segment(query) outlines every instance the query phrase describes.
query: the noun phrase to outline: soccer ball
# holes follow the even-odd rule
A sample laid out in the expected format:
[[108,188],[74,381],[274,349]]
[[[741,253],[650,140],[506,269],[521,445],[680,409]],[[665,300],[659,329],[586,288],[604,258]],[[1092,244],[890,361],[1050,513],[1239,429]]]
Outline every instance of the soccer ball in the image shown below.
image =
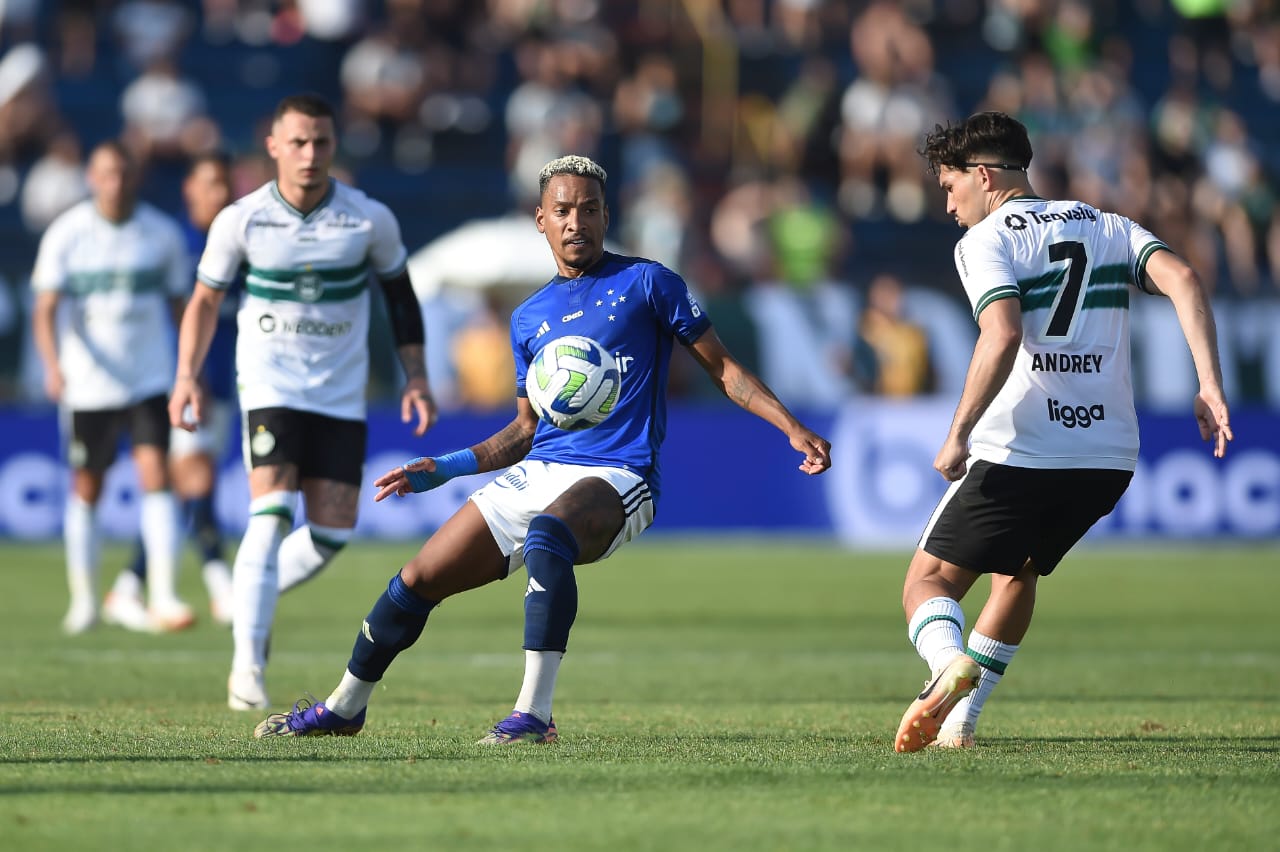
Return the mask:
[[609,416],[618,401],[620,386],[620,374],[614,358],[596,341],[582,336],[572,335],[556,339],[546,344],[536,353],[529,367],[526,379],[526,389],[531,405],[542,420],[555,427],[567,430],[581,430],[597,425]]

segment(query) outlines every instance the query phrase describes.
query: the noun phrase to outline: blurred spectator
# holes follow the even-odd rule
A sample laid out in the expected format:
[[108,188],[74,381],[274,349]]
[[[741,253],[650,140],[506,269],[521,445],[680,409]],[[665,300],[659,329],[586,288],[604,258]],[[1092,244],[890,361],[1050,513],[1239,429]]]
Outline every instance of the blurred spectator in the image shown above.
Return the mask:
[[52,220],[74,204],[88,196],[88,187],[85,181],[81,145],[74,133],[62,131],[50,143],[47,153],[34,164],[28,173],[22,188],[21,203],[22,218],[27,230],[33,234],[41,234]]
[[906,319],[904,312],[904,289],[901,281],[892,274],[881,274],[873,278],[868,288],[866,301],[858,321],[858,340],[871,352],[872,374],[864,379],[864,388],[878,395],[893,397],[905,397],[928,393],[934,390],[934,379],[928,339],[923,329]]
[[855,218],[877,215],[884,208],[897,221],[912,222],[922,218],[925,205],[921,171],[915,152],[920,137],[938,116],[954,115],[944,83],[934,71],[934,52],[927,34],[907,16],[898,4],[873,1],[853,23],[850,34],[851,49],[860,74],[846,90],[842,102],[843,130],[840,146],[842,164],[841,199],[843,208]]
[[509,312],[504,310],[496,293],[490,292],[484,295],[481,307],[454,333],[451,348],[452,364],[456,378],[457,401],[465,407],[485,411],[510,409],[515,386],[515,369],[507,320]]
[[171,59],[163,56],[153,59],[144,73],[129,84],[121,96],[121,111],[125,125],[122,137],[141,164],[153,158],[170,159],[185,159],[217,149],[220,141],[218,127],[206,116],[207,103],[201,88],[192,80],[179,75],[177,67]]
[[61,126],[59,111],[50,86],[50,68],[44,51],[32,43],[23,43],[10,48],[0,60],[0,166],[30,161],[43,154],[48,144]]
[[125,58],[137,69],[147,69],[157,60],[176,57],[193,27],[193,15],[185,5],[175,0],[124,0],[116,9],[112,17],[113,29]]

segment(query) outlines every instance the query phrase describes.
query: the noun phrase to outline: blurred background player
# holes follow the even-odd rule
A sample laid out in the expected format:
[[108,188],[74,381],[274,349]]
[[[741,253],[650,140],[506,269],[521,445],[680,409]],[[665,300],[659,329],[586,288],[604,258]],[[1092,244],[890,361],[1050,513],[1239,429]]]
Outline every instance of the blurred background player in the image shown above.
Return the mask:
[[[604,239],[609,222],[604,169],[587,157],[570,155],[550,161],[541,170],[536,225],[547,241],[560,273],[517,307],[510,319],[510,337],[515,363],[516,417],[509,425],[475,446],[438,457],[416,459],[379,477],[377,500],[430,490],[458,475],[507,470],[469,498],[393,578],[364,621],[340,684],[323,703],[297,702],[290,713],[273,714],[257,726],[254,736],[351,735],[362,729],[371,692],[397,655],[417,641],[433,608],[446,598],[506,577],[524,566],[529,576],[525,599],[525,678],[512,712],[479,741],[484,745],[552,742],[558,735],[552,716],[553,691],[579,601],[574,567],[603,560],[651,525],[660,491],[659,455],[666,428],[666,392],[673,345],[679,341],[729,399],[779,429],[802,458],[799,471],[814,476],[830,468],[830,444],[799,422],[775,395],[727,351],[683,279],[657,262],[605,252]],[[564,431],[540,421],[526,396],[526,373],[537,350],[564,332],[590,337],[616,356],[622,376],[620,396],[609,420],[588,430]]]
[[[369,370],[370,270],[380,281],[406,382],[401,397],[402,421],[417,419],[414,434],[423,435],[438,415],[426,375],[422,313],[405,268],[407,257],[397,220],[385,205],[330,177],[337,142],[332,108],[321,98],[306,94],[288,96],[278,104],[265,145],[276,166],[276,178],[232,204],[215,218],[180,329],[177,370],[168,410],[172,424],[191,431],[206,420],[209,399],[198,377],[208,355],[223,300],[242,270],[247,267],[235,352],[251,503],[250,515],[233,568],[233,658],[228,684],[228,706],[238,710],[263,709],[269,704],[265,686],[267,646],[279,594],[320,572],[349,541],[356,522],[367,436],[365,394]],[[306,523],[290,533],[300,491],[305,501]]]
[[[1147,229],[1127,218],[1074,201],[1037,198],[1027,175],[1033,151],[1024,125],[1002,112],[985,112],[928,134],[921,152],[946,195],[947,211],[967,231],[955,248],[955,264],[980,330],[950,430],[933,466],[951,484],[928,522],[908,569],[902,596],[909,636],[934,678],[903,715],[894,741],[897,752],[917,751],[935,741],[945,747],[969,747],[983,702],[1005,672],[1031,623],[1039,577],[1048,575],[1097,520],[1111,512],[1129,484],[1137,463],[1139,440],[1130,368],[1129,295],[1160,294],[1172,300],[1200,382],[1192,404],[1201,435],[1221,458],[1232,435],[1222,384],[1214,315],[1197,273]],[[965,646],[960,600],[983,573],[991,573],[991,590]]]
[[[179,500],[181,525],[199,555],[213,621],[223,625],[230,625],[232,601],[231,572],[224,558],[222,536],[215,513],[215,490],[219,462],[225,448],[235,404],[235,300],[224,300],[202,376],[211,405],[206,411],[206,422],[195,432],[175,428],[171,431],[169,464],[172,486]],[[184,227],[190,269],[194,269],[203,251],[213,219],[232,199],[229,160],[222,154],[206,154],[193,159],[181,188],[187,216]],[[137,582],[132,582],[122,573],[104,603],[103,620],[142,632],[157,629],[148,617],[140,595],[146,568],[145,549],[140,539],[136,544],[131,570]]]
[[[190,624],[194,615],[176,596],[179,540],[177,514],[166,463],[169,440],[165,394],[174,362],[170,334],[163,332],[178,312],[190,279],[182,233],[175,222],[136,196],[137,175],[129,156],[117,142],[104,142],[91,151],[86,174],[92,197],[70,208],[51,224],[41,240],[32,279],[34,292],[33,335],[43,366],[46,395],[58,404],[67,427],[67,458],[73,475],[65,510],[64,533],[71,602],[62,626],[69,635],[86,631],[98,621],[96,586],[100,554],[96,508],[107,470],[116,457],[121,433],[128,433],[142,493],[140,527],[148,564],[148,619],[163,629],[180,629]],[[126,569],[125,580],[138,595],[138,580]]]

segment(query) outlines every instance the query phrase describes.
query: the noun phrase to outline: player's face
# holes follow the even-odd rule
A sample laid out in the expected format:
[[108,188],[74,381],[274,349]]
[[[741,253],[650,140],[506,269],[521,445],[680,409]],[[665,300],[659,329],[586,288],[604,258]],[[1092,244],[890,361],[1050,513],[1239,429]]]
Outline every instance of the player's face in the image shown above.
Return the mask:
[[566,277],[576,277],[595,263],[603,253],[603,242],[609,219],[600,184],[593,178],[571,175],[557,175],[549,181],[535,216],[538,231],[545,235],[561,273]]
[[91,155],[87,170],[87,180],[99,210],[110,219],[117,221],[127,217],[131,211],[134,200],[134,188],[133,171],[128,161],[116,151],[110,148],[100,148]]
[[272,135],[267,138],[268,153],[277,163],[277,178],[282,183],[303,191],[314,190],[327,185],[330,167],[335,153],[336,143],[334,127],[331,118],[309,116],[296,112],[288,112],[272,125]]
[[216,215],[231,201],[232,192],[228,170],[223,164],[212,161],[203,161],[188,175],[183,185],[184,201],[192,224],[203,231],[207,231]]
[[967,229],[978,223],[987,215],[985,194],[978,169],[958,170],[942,165],[939,170],[938,181],[946,196],[947,213],[953,217],[960,226]]

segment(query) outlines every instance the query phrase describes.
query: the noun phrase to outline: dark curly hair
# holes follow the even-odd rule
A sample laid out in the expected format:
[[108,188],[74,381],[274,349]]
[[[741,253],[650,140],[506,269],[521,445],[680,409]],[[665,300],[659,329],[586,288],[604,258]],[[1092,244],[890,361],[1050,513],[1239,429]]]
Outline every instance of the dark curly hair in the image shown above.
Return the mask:
[[927,161],[930,173],[937,174],[941,167],[964,170],[973,165],[982,164],[1014,170],[1026,170],[1032,159],[1033,154],[1026,127],[1018,121],[1005,113],[992,111],[978,113],[954,125],[936,125],[934,131],[927,135],[918,153]]

